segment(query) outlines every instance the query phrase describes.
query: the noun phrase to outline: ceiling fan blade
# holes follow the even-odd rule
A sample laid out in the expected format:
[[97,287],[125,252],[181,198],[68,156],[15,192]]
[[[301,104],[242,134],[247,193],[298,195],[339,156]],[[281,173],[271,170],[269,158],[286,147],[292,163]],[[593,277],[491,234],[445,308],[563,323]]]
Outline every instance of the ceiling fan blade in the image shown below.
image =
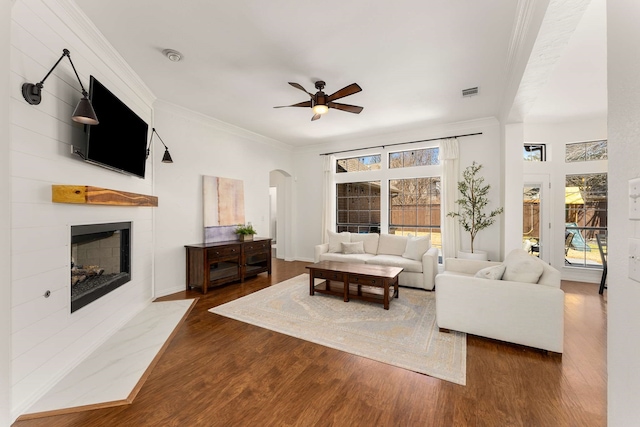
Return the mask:
[[347,86],[339,90],[328,97],[328,101],[332,101],[351,95],[361,91],[362,89],[358,84],[354,83],[352,84]]
[[348,112],[358,114],[363,110],[363,107],[346,104],[330,102],[328,104],[329,107]]
[[285,106],[277,106],[273,108],[297,107],[311,107],[312,105],[312,101],[304,101],[306,102],[301,102],[296,104]]
[[302,91],[303,91],[312,97],[313,97],[313,94],[312,94],[305,89],[304,87],[297,83],[293,82],[288,82],[290,85]]
[[311,120],[312,121],[313,121],[317,120],[321,118],[321,115],[319,114],[314,114],[314,115]]

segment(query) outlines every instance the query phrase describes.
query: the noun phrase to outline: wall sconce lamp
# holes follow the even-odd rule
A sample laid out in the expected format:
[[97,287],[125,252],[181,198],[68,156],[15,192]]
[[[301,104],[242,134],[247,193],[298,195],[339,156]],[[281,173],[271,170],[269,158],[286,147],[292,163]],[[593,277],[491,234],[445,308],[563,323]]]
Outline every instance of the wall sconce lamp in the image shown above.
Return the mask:
[[40,82],[35,84],[29,83],[24,83],[22,86],[22,93],[25,100],[32,105],[38,105],[41,101],[41,95],[44,82],[65,56],[69,59],[74,72],[81,87],[83,96],[76,107],[72,115],[72,120],[80,123],[92,125],[97,125],[99,122],[92,106],[88,98],[88,94],[84,88],[73,63],[70,57],[70,53],[68,49],[63,49],[63,54]]
[[163,156],[162,161],[164,163],[173,163],[173,161],[166,145],[159,135],[155,129],[156,128],[152,128],[152,132],[148,147],[146,151],[146,158],[148,158],[150,153],[150,150],[154,134],[156,134],[165,148],[165,152]]

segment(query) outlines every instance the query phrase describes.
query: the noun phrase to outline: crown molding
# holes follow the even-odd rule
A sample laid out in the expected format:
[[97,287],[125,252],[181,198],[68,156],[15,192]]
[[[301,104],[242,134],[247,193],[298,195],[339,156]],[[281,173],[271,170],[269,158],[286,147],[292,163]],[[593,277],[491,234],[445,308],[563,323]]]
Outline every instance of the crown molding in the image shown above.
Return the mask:
[[78,40],[83,42],[89,49],[97,53],[103,62],[117,75],[145,102],[152,105],[157,98],[144,82],[115,49],[93,23],[84,13],[74,1],[70,0],[48,0],[42,4],[46,4],[49,8],[60,20],[68,25],[72,31],[78,35]]

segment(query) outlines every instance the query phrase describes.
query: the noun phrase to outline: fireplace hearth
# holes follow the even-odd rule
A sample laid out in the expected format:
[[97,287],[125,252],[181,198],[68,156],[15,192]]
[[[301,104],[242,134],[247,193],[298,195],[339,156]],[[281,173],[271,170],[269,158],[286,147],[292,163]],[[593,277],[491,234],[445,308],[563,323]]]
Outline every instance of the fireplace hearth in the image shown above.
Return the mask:
[[71,309],[72,313],[116,289],[131,280],[130,267],[130,242],[131,222],[112,223],[71,226],[71,264],[70,287]]

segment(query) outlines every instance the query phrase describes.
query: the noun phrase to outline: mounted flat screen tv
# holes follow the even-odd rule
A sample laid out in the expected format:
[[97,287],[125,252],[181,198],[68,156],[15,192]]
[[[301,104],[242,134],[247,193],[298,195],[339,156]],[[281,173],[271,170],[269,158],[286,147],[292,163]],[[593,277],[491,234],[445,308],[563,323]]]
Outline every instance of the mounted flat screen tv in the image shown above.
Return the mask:
[[120,172],[144,178],[146,162],[146,149],[148,129],[147,123],[128,107],[93,76],[91,75],[89,97],[99,121],[98,125],[87,126],[85,160]]

